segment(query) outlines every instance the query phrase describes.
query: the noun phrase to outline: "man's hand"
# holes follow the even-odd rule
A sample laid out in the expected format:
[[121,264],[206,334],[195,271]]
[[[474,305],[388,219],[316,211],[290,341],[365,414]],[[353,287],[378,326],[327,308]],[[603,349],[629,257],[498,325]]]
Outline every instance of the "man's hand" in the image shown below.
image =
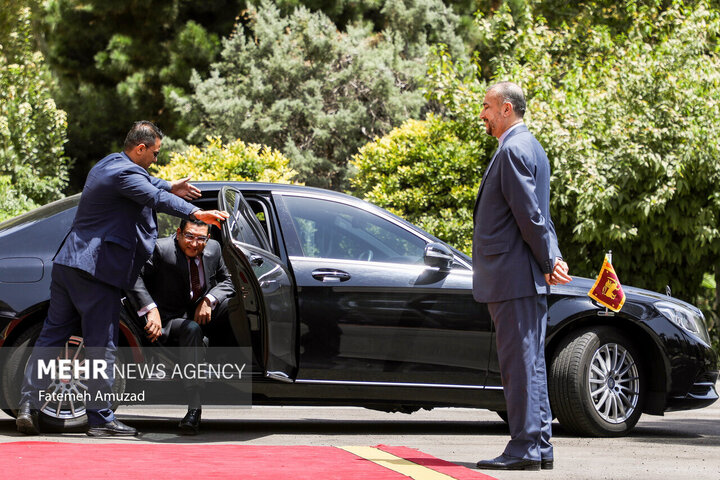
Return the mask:
[[200,303],[197,307],[194,315],[194,319],[197,324],[202,325],[209,323],[211,320],[212,309],[210,305],[210,301],[206,296]]
[[147,334],[147,337],[151,342],[155,342],[162,334],[162,326],[158,308],[154,308],[147,313],[147,322],[145,326],[145,330]]
[[229,217],[229,213],[225,211],[213,210],[198,210],[192,214],[196,219],[208,224],[211,224],[221,228],[221,222],[223,222]]
[[171,182],[171,192],[177,196],[187,201],[193,200],[201,197],[201,190],[193,185],[189,183],[190,178],[189,176],[182,179]]
[[554,285],[565,284],[571,281],[572,277],[568,274],[569,268],[566,262],[558,258],[555,263],[552,274],[545,274],[546,282],[550,285]]

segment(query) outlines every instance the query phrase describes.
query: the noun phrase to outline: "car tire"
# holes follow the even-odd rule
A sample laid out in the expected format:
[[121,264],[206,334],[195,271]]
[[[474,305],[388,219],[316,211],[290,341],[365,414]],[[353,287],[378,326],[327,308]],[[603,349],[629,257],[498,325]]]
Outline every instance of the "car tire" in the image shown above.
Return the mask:
[[[2,392],[4,392],[6,405],[16,405],[18,401],[16,393],[14,399],[10,392],[17,392],[23,380],[25,369],[34,345],[42,328],[42,324],[37,324],[30,327],[18,337],[17,341],[13,343],[11,352],[6,360],[2,373]],[[41,430],[48,432],[73,431],[84,431],[87,426],[87,416],[83,405],[76,411],[72,411],[68,408],[54,413],[49,408],[41,411],[39,419]],[[124,378],[116,377],[113,387],[113,393],[124,392],[126,383]],[[17,410],[11,408],[10,412],[13,416],[17,416]],[[122,363],[122,359],[118,356],[115,362]],[[114,404],[110,407],[114,410],[118,407]]]
[[564,428],[576,435],[598,437],[624,436],[635,426],[641,415],[645,398],[645,378],[640,356],[633,344],[625,335],[610,327],[600,326],[580,331],[567,338],[559,347],[552,359],[549,375],[549,393],[552,411]]

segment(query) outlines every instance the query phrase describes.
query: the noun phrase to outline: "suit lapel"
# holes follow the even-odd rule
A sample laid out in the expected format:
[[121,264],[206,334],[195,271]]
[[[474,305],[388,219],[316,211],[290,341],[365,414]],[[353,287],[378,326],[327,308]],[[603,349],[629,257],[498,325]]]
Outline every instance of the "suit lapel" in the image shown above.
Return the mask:
[[182,278],[183,282],[183,295],[189,299],[190,293],[190,277],[187,257],[185,255],[180,248],[176,239],[174,242],[175,247],[176,261],[177,267],[181,273]]
[[201,254],[201,262],[203,271],[204,279],[204,293],[206,294],[211,289],[209,282],[210,277],[208,267],[207,244],[206,247]]
[[474,215],[477,208],[482,190],[489,173],[495,162],[495,160],[502,149],[507,145],[509,140],[515,135],[519,133],[528,131],[527,127],[524,124],[519,126],[510,132],[509,132],[502,145],[496,150],[487,167],[484,174],[479,188],[474,207]]
[[495,160],[501,148],[498,148],[493,155],[483,175],[476,199],[474,207],[474,210],[473,217],[479,203],[480,196],[482,191],[489,172],[494,163]]

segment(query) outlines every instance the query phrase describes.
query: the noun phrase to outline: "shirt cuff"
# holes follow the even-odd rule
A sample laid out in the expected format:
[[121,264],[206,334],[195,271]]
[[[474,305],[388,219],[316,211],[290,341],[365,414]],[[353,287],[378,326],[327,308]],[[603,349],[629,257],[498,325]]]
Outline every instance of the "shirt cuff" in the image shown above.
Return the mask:
[[546,261],[545,268],[543,272],[545,274],[551,274],[553,271],[555,262],[554,259],[549,259],[547,260]]
[[218,301],[212,294],[209,294],[205,295],[205,298],[209,300],[211,308],[215,308],[216,304],[217,306]]
[[146,306],[137,312],[138,317],[141,317],[149,313],[152,309],[157,308],[157,306],[154,302]]

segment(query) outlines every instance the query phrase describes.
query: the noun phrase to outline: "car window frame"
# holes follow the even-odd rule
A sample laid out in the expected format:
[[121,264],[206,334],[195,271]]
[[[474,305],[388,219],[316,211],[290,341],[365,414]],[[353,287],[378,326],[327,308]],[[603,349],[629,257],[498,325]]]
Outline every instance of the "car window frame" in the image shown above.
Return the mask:
[[[252,208],[248,203],[244,192],[240,189],[235,187],[231,187],[232,191],[237,192],[239,196],[234,202],[233,209],[242,216],[254,235],[263,245],[257,245],[253,243],[248,243],[246,238],[240,239],[235,238],[231,235],[227,236],[233,241],[237,241],[246,245],[250,245],[276,256],[275,252],[269,238],[268,234],[263,227]],[[231,221],[238,222],[238,218],[233,218],[231,213],[231,217],[226,220],[228,228],[228,234],[232,233]],[[235,208],[241,203],[244,203],[248,208],[243,208],[239,209]],[[227,204],[227,199],[224,200]],[[220,194],[222,196],[222,189]]]
[[[276,192],[274,196],[282,197],[282,212],[278,209],[281,230],[288,224],[292,231],[284,234],[288,256],[298,258],[324,260],[353,261],[354,260],[329,257],[310,257],[303,255],[294,255],[290,252],[302,251],[300,237],[297,231],[289,208],[284,201],[285,197],[302,197],[327,201],[359,209],[384,220],[420,239],[425,243],[438,242],[445,244],[453,251],[453,268],[472,271],[472,265],[457,254],[457,250],[438,239],[433,237],[401,218],[393,215],[369,203],[350,197],[350,201],[330,195],[325,195],[316,193],[296,192]],[[288,246],[289,237],[292,237],[293,247],[292,251]],[[407,265],[400,263],[374,261],[374,263],[381,263]],[[277,207],[280,202],[275,202]]]

